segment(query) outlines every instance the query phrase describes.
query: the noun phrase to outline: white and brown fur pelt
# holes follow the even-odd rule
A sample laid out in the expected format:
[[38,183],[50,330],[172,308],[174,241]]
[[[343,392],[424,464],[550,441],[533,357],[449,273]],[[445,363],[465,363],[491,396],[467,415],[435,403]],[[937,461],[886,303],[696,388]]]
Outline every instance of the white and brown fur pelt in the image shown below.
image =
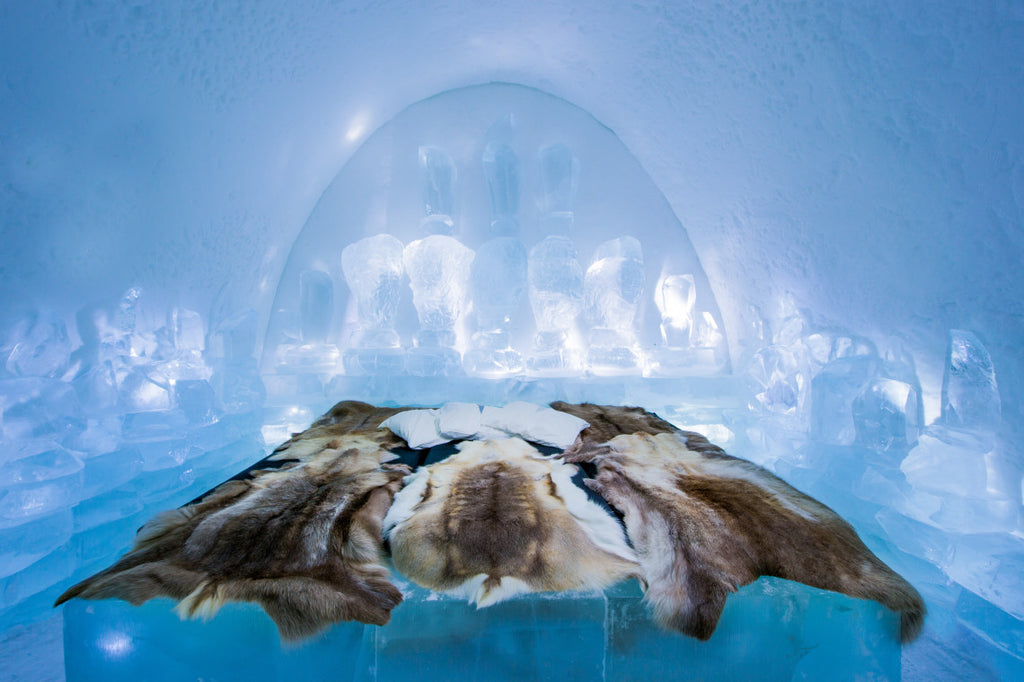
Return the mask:
[[697,433],[682,431],[642,409],[553,403],[551,407],[578,416],[590,423],[564,459],[596,465],[596,477],[586,482],[624,516],[626,529],[643,569],[646,599],[659,623],[700,639],[709,639],[717,624],[728,594],[766,574],[879,602],[901,616],[900,640],[910,642],[921,632],[926,606],[917,591],[869,550],[851,526],[830,509],[752,463],[730,456]]
[[396,570],[423,587],[463,595],[482,608],[523,592],[601,589],[629,577],[638,576],[640,568],[617,520],[570,480],[578,468],[556,458],[546,457],[520,438],[464,442],[457,453],[410,476],[383,523]]
[[400,409],[384,409],[357,402],[342,402],[259,464],[275,468],[255,469],[239,480],[229,480],[192,504],[158,515],[138,532],[133,548],[111,567],[75,585],[58,598],[56,605],[74,597],[97,599],[117,597],[137,605],[159,595],[179,600],[177,609],[182,616],[211,616],[227,601],[258,602],[275,621],[284,640],[306,637],[337,621],[354,620],[376,624],[388,623],[391,610],[402,601],[402,594],[389,580],[384,558],[381,522],[410,468],[386,463],[396,457],[388,449],[405,445],[402,440],[377,425]]

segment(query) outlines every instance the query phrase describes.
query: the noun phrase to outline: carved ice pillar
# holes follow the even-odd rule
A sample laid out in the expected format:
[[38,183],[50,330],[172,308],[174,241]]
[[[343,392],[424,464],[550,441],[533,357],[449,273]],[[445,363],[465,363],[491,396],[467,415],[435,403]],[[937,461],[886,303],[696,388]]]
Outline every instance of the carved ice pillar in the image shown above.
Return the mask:
[[544,375],[576,374],[582,370],[582,360],[576,324],[584,299],[584,276],[575,247],[568,236],[574,220],[573,208],[580,164],[565,145],[557,144],[541,149],[541,225],[549,235],[531,249],[528,262],[529,294],[537,329],[532,350],[527,365],[530,373]]
[[410,243],[404,250],[403,259],[409,278],[420,327],[414,336],[415,347],[409,350],[407,364],[408,373],[421,376],[442,376],[461,372],[461,355],[457,349],[458,327],[467,306],[470,270],[475,253],[453,237],[454,223],[451,217],[454,205],[454,187],[457,177],[455,165],[449,155],[442,150],[423,146],[420,150],[420,163],[425,212],[421,227],[428,236]]
[[472,269],[471,282],[475,325],[470,350],[466,355],[464,364],[468,373],[480,376],[496,377],[514,375],[523,371],[522,355],[511,347],[509,328],[526,286],[527,270],[527,253],[518,237],[519,227],[516,215],[518,211],[520,163],[517,156],[508,144],[491,142],[485,149],[482,160],[490,196],[492,216],[489,239],[477,250]]

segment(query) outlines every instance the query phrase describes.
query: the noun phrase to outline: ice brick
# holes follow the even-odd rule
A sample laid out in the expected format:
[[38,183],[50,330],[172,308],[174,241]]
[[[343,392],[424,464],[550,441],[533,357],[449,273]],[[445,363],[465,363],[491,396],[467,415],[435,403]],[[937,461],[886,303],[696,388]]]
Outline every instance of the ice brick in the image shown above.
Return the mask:
[[908,481],[915,489],[934,493],[983,498],[988,496],[988,470],[985,457],[991,446],[971,434],[939,427],[929,427],[921,435],[918,443],[909,453],[900,466]]
[[779,415],[797,415],[806,400],[807,382],[797,354],[788,348],[775,345],[761,349],[754,354],[746,370],[747,382],[753,390],[756,402],[752,407]]
[[920,397],[916,387],[904,382],[885,378],[877,378],[872,380],[852,402],[852,412],[857,442],[881,451],[901,451],[916,444],[921,425],[918,419],[920,412]]
[[64,321],[52,313],[32,311],[24,318],[15,323],[5,346],[7,351],[6,368],[12,375],[26,377],[58,377],[68,364],[72,348],[67,333]]
[[172,404],[171,388],[167,379],[155,372],[153,367],[146,368],[138,367],[126,376],[119,387],[119,399],[122,410],[126,412],[160,411],[169,409]]
[[1018,619],[1024,620],[1024,538],[1005,533],[991,534],[978,533],[956,538],[953,543],[953,552],[940,564],[947,574],[961,585]]
[[853,402],[864,390],[876,374],[879,362],[875,357],[868,355],[853,355],[832,360],[812,379],[811,396],[811,435],[818,441],[830,444],[849,445],[855,441],[856,435],[852,406]]
[[1001,423],[1001,403],[993,364],[988,352],[976,335],[968,330],[950,330],[946,364],[942,388],[942,420],[947,425],[986,432],[994,431]]
[[586,272],[584,282],[585,302],[588,315],[597,326],[631,334],[644,291],[645,275],[643,257],[640,242],[632,237],[622,237],[602,243],[598,246],[593,262]]
[[14,526],[72,506],[81,498],[83,462],[76,456],[62,448],[58,448],[10,462],[0,469],[0,528]]
[[109,452],[84,457],[83,484],[81,496],[84,501],[130,481],[143,470],[143,457],[136,447],[126,447]]
[[0,577],[6,577],[25,569],[65,543],[71,538],[73,529],[73,519],[71,510],[66,508],[49,515],[37,518],[21,524],[0,528]]

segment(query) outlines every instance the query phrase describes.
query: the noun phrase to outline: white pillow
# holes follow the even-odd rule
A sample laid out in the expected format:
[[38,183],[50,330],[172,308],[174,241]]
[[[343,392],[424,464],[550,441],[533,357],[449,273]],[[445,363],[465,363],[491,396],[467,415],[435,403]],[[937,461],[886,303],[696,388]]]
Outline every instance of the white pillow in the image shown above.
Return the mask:
[[460,439],[473,438],[481,428],[481,414],[479,405],[468,403],[450,402],[445,404],[437,410],[436,418],[437,422],[437,429],[441,436],[451,439]]
[[423,409],[417,410],[407,410],[394,415],[381,423],[380,427],[387,428],[406,441],[408,447],[415,449],[429,448],[452,440],[442,436],[438,430],[436,415],[437,410]]
[[485,407],[481,417],[482,427],[496,429],[511,435],[516,435],[533,442],[563,449],[570,447],[575,441],[579,433],[590,424],[586,421],[564,412],[526,402],[513,402],[501,408]]

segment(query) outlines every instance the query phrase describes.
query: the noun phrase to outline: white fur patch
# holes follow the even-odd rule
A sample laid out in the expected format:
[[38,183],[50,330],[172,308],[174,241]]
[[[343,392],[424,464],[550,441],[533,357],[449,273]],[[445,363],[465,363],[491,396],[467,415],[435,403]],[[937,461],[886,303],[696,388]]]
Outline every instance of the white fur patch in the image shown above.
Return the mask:
[[553,467],[551,475],[559,495],[565,503],[568,511],[578,521],[580,526],[594,545],[607,552],[633,562],[639,561],[636,554],[627,544],[624,532],[618,521],[604,509],[588,498],[585,492],[575,485],[571,479],[577,467],[562,463],[556,464],[552,462]]
[[382,522],[382,536],[387,539],[395,527],[407,520],[414,514],[416,507],[421,501],[431,476],[431,471],[425,467],[403,479],[404,487],[394,496],[392,504]]

